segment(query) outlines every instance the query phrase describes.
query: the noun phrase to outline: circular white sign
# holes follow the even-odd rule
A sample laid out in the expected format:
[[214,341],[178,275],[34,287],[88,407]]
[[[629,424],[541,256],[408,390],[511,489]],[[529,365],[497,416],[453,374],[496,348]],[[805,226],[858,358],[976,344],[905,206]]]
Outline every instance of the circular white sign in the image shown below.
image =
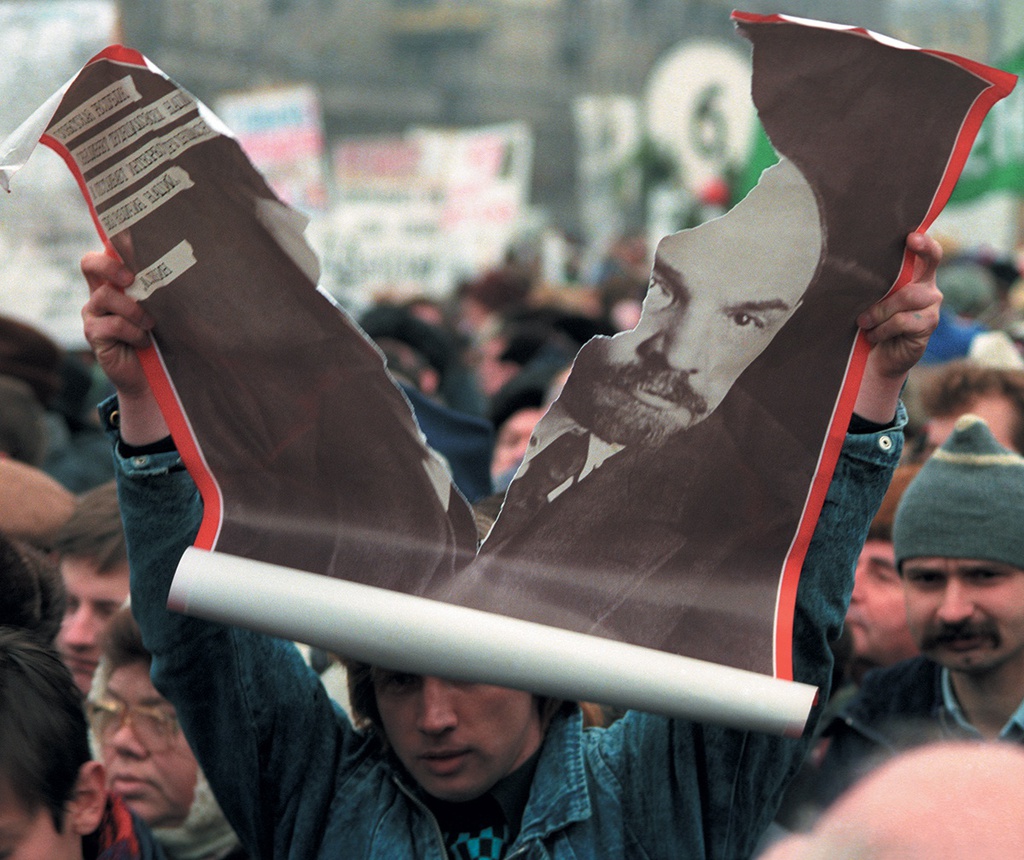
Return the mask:
[[721,42],[702,40],[685,43],[673,49],[657,62],[648,79],[644,100],[647,131],[654,140],[678,161],[684,186],[696,193],[710,178],[722,176],[727,165],[742,167],[749,153],[756,116],[750,93],[751,65],[749,56]]

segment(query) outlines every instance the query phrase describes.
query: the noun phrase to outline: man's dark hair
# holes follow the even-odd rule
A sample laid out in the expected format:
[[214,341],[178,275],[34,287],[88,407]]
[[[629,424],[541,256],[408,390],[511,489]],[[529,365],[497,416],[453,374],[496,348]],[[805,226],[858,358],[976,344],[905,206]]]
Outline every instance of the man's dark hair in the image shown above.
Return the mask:
[[21,628],[46,645],[53,645],[60,628],[65,609],[66,595],[63,582],[56,564],[46,555],[31,545],[0,534],[0,626]]
[[128,606],[123,606],[112,617],[104,633],[102,644],[102,651],[109,673],[129,665],[144,664],[148,668],[151,664],[152,656],[143,643],[141,631]]
[[44,459],[47,447],[47,429],[44,409],[27,382],[11,376],[0,374],[0,449],[14,459],[32,466],[40,466]]
[[91,758],[82,697],[68,670],[54,649],[43,645],[23,630],[0,627],[0,783],[31,814],[43,805],[49,811],[57,831],[62,831],[67,803],[72,799],[81,766]]
[[126,544],[117,495],[115,481],[109,481],[81,495],[78,500],[75,510],[58,532],[53,543],[53,549],[59,557],[86,559],[94,563],[99,573],[108,573],[128,562]]
[[408,308],[387,304],[377,304],[367,310],[359,319],[359,324],[370,338],[377,342],[398,341],[407,345],[441,376],[445,374],[454,360],[455,347],[443,330],[416,317]]
[[[376,698],[374,683],[375,676],[381,669],[366,663],[342,658],[341,661],[347,670],[348,690],[353,724],[359,728],[374,728],[384,737],[383,726]],[[472,507],[479,540],[483,540],[493,524],[500,506],[500,495],[488,496]],[[542,726],[546,728],[552,718],[561,711],[570,711],[576,707],[576,703],[549,697],[535,696]],[[596,709],[584,710],[590,725],[600,724]]]
[[977,364],[969,360],[951,361],[924,383],[921,392],[921,404],[928,417],[950,417],[969,409],[979,397],[1003,397],[1012,405],[1016,418],[1011,433],[1011,440],[1017,452],[1024,452],[1024,370],[989,367]]

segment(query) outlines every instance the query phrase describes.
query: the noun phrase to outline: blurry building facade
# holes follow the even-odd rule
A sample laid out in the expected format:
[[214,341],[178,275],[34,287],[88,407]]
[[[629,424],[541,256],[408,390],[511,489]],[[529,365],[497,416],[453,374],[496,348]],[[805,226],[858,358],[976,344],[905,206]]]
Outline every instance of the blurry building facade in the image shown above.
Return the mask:
[[[532,201],[545,209],[556,223],[572,227],[576,222],[573,99],[584,94],[624,94],[640,98],[647,77],[660,55],[684,40],[700,37],[721,39],[746,49],[729,21],[733,0],[403,0],[120,0],[123,41],[147,54],[165,72],[210,105],[223,93],[252,87],[305,82],[315,85],[321,97],[327,141],[355,135],[401,133],[411,126],[476,126],[516,119],[529,123],[535,134]],[[860,0],[854,9],[844,0],[810,0],[780,4],[753,0],[741,6],[751,12],[786,12],[885,30],[888,0]]]

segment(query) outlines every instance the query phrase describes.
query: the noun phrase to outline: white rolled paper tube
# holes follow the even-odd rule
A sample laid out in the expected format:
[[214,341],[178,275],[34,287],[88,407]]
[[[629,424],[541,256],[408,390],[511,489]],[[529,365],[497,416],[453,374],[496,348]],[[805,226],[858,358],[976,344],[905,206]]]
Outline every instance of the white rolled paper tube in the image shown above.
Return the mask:
[[643,647],[320,575],[192,547],[183,554],[172,584],[168,604],[175,611],[308,644],[358,661],[402,671],[500,685],[558,698],[592,702],[750,730],[797,736],[802,732],[817,692],[816,687]]

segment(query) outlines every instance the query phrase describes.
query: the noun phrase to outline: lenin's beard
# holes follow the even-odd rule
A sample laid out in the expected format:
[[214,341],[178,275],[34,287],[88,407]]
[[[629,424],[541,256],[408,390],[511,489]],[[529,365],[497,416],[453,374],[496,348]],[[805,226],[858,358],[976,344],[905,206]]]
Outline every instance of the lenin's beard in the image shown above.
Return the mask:
[[[677,433],[685,430],[702,420],[709,411],[707,401],[694,391],[688,381],[689,374],[668,368],[658,354],[625,364],[612,363],[608,355],[608,338],[597,338],[587,343],[577,355],[571,375],[565,384],[558,401],[575,421],[605,441],[634,446],[661,446]],[[636,391],[643,391],[669,401],[663,409],[636,398]]]

